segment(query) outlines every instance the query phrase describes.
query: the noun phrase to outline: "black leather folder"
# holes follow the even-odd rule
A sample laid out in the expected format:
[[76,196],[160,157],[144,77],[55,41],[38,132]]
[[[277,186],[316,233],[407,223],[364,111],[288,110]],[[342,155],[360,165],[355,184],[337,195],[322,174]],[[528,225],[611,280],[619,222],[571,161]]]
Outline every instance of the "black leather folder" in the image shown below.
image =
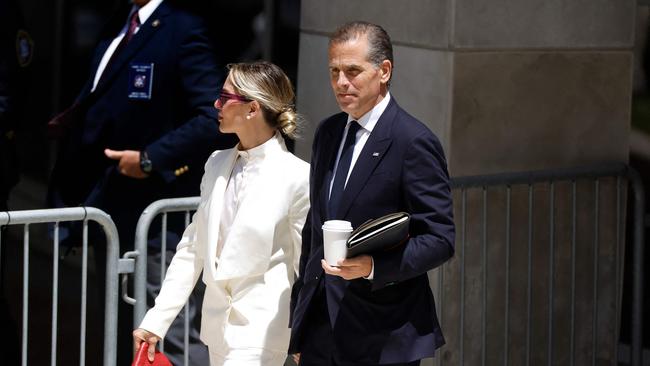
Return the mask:
[[347,242],[347,256],[348,258],[363,254],[371,254],[375,252],[390,250],[404,243],[409,235],[409,229],[410,215],[405,212],[398,212],[383,216],[379,218],[370,220],[353,230]]

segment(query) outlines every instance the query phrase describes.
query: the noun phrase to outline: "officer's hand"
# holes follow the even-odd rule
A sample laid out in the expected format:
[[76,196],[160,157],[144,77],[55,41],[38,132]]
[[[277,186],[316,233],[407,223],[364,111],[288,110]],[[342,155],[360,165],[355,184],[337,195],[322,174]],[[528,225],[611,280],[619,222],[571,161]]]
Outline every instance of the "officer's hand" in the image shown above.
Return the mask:
[[321,261],[322,267],[327,274],[339,276],[347,280],[351,280],[357,278],[368,277],[371,273],[373,261],[371,256],[367,255],[361,255],[337,261],[338,267],[330,266],[323,258]]
[[141,170],[140,165],[140,152],[133,150],[126,150],[118,151],[109,149],[105,149],[104,152],[106,156],[110,159],[119,161],[118,167],[118,171],[122,174],[129,177],[139,179],[147,178],[149,176]]
[[134,350],[134,354],[136,354],[140,348],[143,342],[147,342],[149,345],[147,350],[148,354],[148,358],[150,362],[153,362],[155,354],[155,348],[157,343],[161,338],[154,334],[142,328],[138,328],[133,331]]

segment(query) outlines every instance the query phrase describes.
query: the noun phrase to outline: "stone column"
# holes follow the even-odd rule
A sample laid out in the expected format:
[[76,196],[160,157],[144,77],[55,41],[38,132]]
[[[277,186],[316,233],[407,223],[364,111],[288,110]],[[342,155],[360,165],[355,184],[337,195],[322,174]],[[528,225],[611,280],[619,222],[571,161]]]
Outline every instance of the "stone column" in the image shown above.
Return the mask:
[[[571,167],[602,162],[628,162],[632,84],[635,1],[592,0],[588,1],[542,0],[353,0],[302,0],[298,95],[298,109],[309,121],[302,140],[296,144],[296,154],[309,161],[313,131],[320,120],[338,111],[329,83],[327,65],[327,37],[338,25],[351,20],[365,20],[382,25],[393,39],[395,60],[391,92],[401,106],[426,124],[438,135],[446,151],[451,175],[462,176]],[[468,327],[463,339],[464,355],[459,355],[459,331],[452,326],[459,318],[458,287],[459,252],[445,270],[443,328],[448,342],[439,358],[443,364],[457,365],[461,357],[467,365],[480,364],[484,356],[488,364],[502,364],[505,358],[501,330],[491,329],[503,325],[499,302],[487,304],[491,310],[487,332],[491,337],[486,354],[482,356],[475,328]],[[526,333],[516,319],[510,319],[509,358],[511,364],[547,362],[548,328],[543,318],[534,321],[532,339],[536,350],[525,350],[520,337]],[[481,291],[487,291],[470,274],[481,269],[480,250],[466,252],[465,321],[472,323],[473,309],[480,309]],[[568,257],[566,236],[570,228],[558,222],[555,285],[561,294],[569,283],[562,262]],[[605,290],[599,295],[598,332],[616,332],[611,315],[617,294]],[[577,364],[591,361],[591,326],[576,333],[574,354]],[[601,241],[611,239],[609,245],[601,243],[600,256],[607,257],[616,244],[611,216],[601,217]],[[560,218],[569,216],[570,187],[558,186],[555,210]],[[535,250],[532,266],[536,277],[548,276],[548,249]],[[489,257],[498,258],[504,252],[503,235],[490,226]],[[566,364],[568,348],[559,343],[566,340],[557,335],[553,337],[553,364]],[[526,253],[511,252],[515,264],[509,275],[515,281],[526,273]],[[479,216],[481,195],[468,194],[468,224]],[[560,298],[555,305],[557,313],[555,332],[566,331],[560,321],[566,321],[565,306]],[[598,334],[597,348],[613,350],[616,334]],[[599,278],[616,278],[611,261],[601,263]],[[512,227],[511,238],[527,238],[525,221]],[[593,188],[586,187],[586,201],[577,205],[593,211]],[[578,246],[590,250],[593,236],[579,234]],[[503,207],[503,193],[495,193],[489,196],[495,207]],[[598,362],[611,362],[613,352],[597,351]],[[603,197],[600,212],[609,210],[614,201]],[[524,192],[521,203],[513,202],[513,213],[529,201]],[[601,194],[612,191],[610,182],[601,184]],[[543,295],[547,285],[541,283],[532,291]],[[547,215],[548,204],[540,203],[535,208]],[[431,279],[437,294],[438,273],[431,273]],[[489,260],[490,271],[503,265]],[[491,272],[492,279],[504,277],[502,272]],[[471,249],[473,234],[469,232],[467,246]],[[546,234],[535,234],[534,240],[544,240]],[[504,291],[498,284],[488,288]],[[548,188],[535,188],[546,195]],[[534,309],[542,315],[549,309]],[[518,306],[522,301],[516,300],[511,306]]]

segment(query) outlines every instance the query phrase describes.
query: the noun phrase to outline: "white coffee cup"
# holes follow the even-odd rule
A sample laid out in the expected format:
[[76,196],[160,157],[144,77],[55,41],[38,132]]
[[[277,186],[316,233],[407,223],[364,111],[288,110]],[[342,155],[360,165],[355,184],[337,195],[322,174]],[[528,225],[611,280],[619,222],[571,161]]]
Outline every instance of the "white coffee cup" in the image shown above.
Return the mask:
[[350,222],[341,220],[330,220],[325,222],[322,227],[323,231],[324,247],[324,256],[327,263],[332,266],[338,266],[338,261],[346,258],[347,250],[346,242],[353,230]]

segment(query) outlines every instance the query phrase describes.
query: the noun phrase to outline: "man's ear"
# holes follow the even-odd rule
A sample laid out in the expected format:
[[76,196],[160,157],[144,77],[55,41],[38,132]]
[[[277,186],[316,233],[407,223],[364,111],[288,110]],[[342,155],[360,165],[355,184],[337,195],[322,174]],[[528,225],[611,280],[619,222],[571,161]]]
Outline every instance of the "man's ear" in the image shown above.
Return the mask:
[[392,64],[390,60],[384,60],[380,65],[379,70],[380,68],[381,76],[381,82],[385,84],[387,84],[389,81],[391,77],[392,73]]

